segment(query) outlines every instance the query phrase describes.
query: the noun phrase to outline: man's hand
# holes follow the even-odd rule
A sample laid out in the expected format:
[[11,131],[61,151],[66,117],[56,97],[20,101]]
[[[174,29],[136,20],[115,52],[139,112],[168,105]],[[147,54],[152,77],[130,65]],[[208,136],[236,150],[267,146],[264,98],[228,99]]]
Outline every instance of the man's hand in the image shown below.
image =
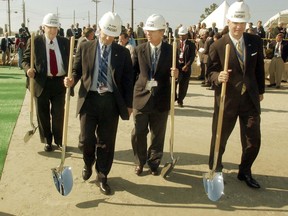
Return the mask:
[[29,68],[26,73],[29,78],[34,78],[35,76],[35,69],[33,68]]
[[64,80],[64,85],[66,88],[71,87],[72,87],[74,83],[74,79],[72,78],[65,77]]

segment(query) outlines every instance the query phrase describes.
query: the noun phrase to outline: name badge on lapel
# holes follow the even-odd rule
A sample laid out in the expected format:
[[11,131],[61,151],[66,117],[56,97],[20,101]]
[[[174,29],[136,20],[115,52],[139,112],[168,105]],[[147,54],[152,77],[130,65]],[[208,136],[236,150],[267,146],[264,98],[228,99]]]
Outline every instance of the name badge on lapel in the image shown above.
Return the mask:
[[152,91],[150,90],[154,87],[157,87],[158,86],[158,82],[156,80],[152,79],[153,80],[147,81],[145,89],[149,91]]

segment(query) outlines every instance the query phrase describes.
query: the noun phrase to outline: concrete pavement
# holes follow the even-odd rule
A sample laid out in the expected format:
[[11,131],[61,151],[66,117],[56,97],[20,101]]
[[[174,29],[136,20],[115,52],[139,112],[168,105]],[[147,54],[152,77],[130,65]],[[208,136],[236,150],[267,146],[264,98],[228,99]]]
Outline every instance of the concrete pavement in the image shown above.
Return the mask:
[[[114,194],[110,196],[102,195],[95,184],[95,172],[89,181],[83,182],[81,175],[83,163],[81,154],[77,147],[79,128],[79,121],[75,116],[76,97],[71,98],[69,125],[68,133],[69,137],[65,165],[72,167],[74,184],[72,192],[68,196],[64,197],[57,192],[52,179],[51,169],[59,165],[61,152],[57,149],[50,153],[44,152],[37,132],[27,144],[23,142],[24,135],[30,129],[29,120],[29,94],[26,95],[11,141],[2,177],[0,183],[0,215],[51,215],[55,216],[72,215],[116,215],[120,216],[141,215],[149,216],[154,215],[217,215],[221,216],[232,215],[288,215],[287,141],[288,123],[288,86],[285,82],[283,89],[268,89],[262,104],[262,148],[253,168],[254,177],[260,182],[262,188],[258,190],[250,189],[236,178],[241,151],[238,124],[231,136],[223,159],[225,168],[223,172],[225,181],[225,195],[217,202],[210,201],[205,194],[201,175],[209,171],[207,166],[211,132],[211,125],[213,109],[213,92],[200,86],[200,81],[191,79],[187,96],[184,102],[185,108],[175,107],[175,155],[180,158],[170,177],[164,179],[160,176],[149,175],[146,167],[143,176],[138,177],[134,173],[133,153],[131,149],[130,135],[133,125],[132,119],[128,121],[120,121],[118,131],[114,163],[108,181]],[[169,161],[169,128],[168,126],[165,148],[165,154],[162,162],[162,166]]]

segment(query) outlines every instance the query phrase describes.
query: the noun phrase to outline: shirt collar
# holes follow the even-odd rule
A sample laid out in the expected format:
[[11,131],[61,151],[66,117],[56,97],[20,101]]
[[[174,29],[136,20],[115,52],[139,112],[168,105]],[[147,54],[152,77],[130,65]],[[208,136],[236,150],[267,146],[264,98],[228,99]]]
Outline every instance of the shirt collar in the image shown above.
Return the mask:
[[162,40],[157,46],[152,45],[154,44],[149,43],[150,45],[151,50],[155,49],[153,48],[158,48],[158,50],[159,50],[162,44]]

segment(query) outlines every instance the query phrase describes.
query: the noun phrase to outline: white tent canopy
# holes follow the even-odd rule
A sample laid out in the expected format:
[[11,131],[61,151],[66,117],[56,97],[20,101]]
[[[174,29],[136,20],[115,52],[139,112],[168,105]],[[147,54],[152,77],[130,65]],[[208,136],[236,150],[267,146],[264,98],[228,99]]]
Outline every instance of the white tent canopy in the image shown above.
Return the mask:
[[206,24],[207,28],[212,27],[212,23],[214,22],[216,23],[216,27],[221,31],[227,24],[227,20],[226,16],[229,6],[229,5],[226,0],[224,0],[222,4],[200,23],[204,23],[203,22]]
[[288,24],[288,9],[284,10],[271,17],[264,25],[265,28],[269,27],[273,27],[272,28],[277,26],[278,22],[283,22],[284,24]]

